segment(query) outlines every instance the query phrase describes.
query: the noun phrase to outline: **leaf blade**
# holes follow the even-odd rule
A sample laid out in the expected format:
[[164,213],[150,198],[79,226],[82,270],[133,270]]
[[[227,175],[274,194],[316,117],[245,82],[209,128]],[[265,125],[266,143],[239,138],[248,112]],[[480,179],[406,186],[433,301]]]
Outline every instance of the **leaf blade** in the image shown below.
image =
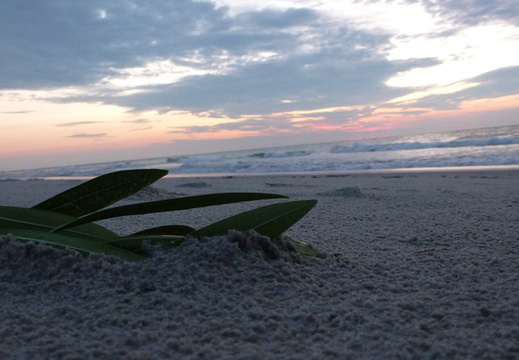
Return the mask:
[[86,223],[102,220],[115,217],[146,214],[169,211],[177,211],[203,207],[258,200],[286,198],[286,196],[264,193],[217,193],[210,194],[162,200],[122,206],[102,210],[82,217],[68,224],[58,227],[52,231],[57,232]]
[[125,170],[114,172],[97,177],[61,193],[34,206],[33,208],[43,210],[52,211],[74,216],[82,216],[99,210],[131,195],[149,185],[155,182],[167,174],[168,170],[152,169],[141,169],[137,170]]
[[[22,229],[43,231],[48,232],[57,227],[78,219],[73,216],[42,210],[29,208],[6,206],[0,206],[0,227],[5,228],[17,228]],[[117,234],[101,226],[94,224],[85,224],[76,228],[65,231],[67,235],[99,241],[106,241],[119,236]]]
[[107,244],[132,251],[133,250],[137,250],[141,247],[143,242],[148,241],[152,244],[160,244],[168,246],[172,246],[179,245],[185,238],[184,236],[166,235],[129,235],[131,236],[120,237],[107,242]]
[[173,235],[184,236],[196,230],[190,226],[182,225],[166,225],[168,226],[163,226],[146,229],[135,233],[131,234],[131,236],[144,235]]
[[314,207],[317,202],[316,200],[300,200],[269,205],[241,213],[222,220],[190,233],[189,236],[199,238],[207,236],[224,235],[230,230],[235,230],[245,232],[253,230],[263,235],[273,238],[279,236],[308,213]]
[[32,241],[60,248],[69,248],[80,252],[84,254],[90,254],[94,253],[115,256],[128,261],[141,261],[146,259],[144,257],[129,251],[107,244],[79,238],[72,236],[61,234],[53,234],[36,230],[13,228],[0,228],[0,234],[2,235],[13,234],[18,240],[25,241]]

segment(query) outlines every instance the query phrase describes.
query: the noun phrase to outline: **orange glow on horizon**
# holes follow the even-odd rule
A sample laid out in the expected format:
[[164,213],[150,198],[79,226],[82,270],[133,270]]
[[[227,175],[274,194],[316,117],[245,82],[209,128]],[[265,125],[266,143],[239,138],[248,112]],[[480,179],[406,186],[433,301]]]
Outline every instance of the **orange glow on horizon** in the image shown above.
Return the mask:
[[[65,156],[83,158],[93,157],[103,162],[103,154],[125,158],[134,156],[151,157],[150,153],[158,154],[160,147],[164,153],[178,141],[224,140],[258,136],[304,134],[315,132],[317,139],[319,134],[342,133],[363,133],[401,129],[420,131],[421,124],[428,124],[429,128],[441,123],[449,125],[456,124],[468,126],[472,119],[503,110],[519,108],[519,94],[507,96],[462,101],[457,109],[441,110],[406,106],[393,107],[383,104],[379,107],[372,105],[340,107],[295,111],[258,116],[246,115],[238,119],[214,118],[207,113],[202,115],[181,111],[162,113],[156,111],[132,112],[127,108],[97,103],[54,103],[36,100],[14,101],[5,101],[0,91],[0,105],[2,109],[0,116],[0,131],[3,136],[0,146],[0,166],[17,166],[15,157],[36,158]],[[244,127],[232,130],[222,128],[217,125],[237,123],[255,118],[260,122],[262,117],[269,121],[284,122],[287,126],[267,126],[256,129]],[[345,112],[343,121],[334,120],[326,121],[326,113],[336,113]]]

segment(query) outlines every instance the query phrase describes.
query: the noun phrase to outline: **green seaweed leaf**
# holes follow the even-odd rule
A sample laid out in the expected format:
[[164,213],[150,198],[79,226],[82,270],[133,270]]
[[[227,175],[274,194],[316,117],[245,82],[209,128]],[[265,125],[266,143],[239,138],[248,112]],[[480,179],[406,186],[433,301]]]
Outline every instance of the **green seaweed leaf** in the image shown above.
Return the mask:
[[300,200],[269,205],[252,210],[244,212],[217,222],[195,231],[188,235],[197,238],[228,234],[228,230],[235,230],[245,232],[253,230],[263,235],[274,238],[279,236],[308,213],[313,208],[317,202],[316,200]]
[[53,234],[36,230],[15,228],[0,228],[0,234],[11,234],[21,241],[30,241],[50,245],[55,247],[68,248],[78,251],[84,254],[98,253],[118,257],[124,260],[133,261],[140,261],[145,260],[145,257],[129,251],[104,243],[88,240],[84,238],[79,238],[75,236],[60,234]]
[[57,195],[34,206],[33,208],[43,210],[52,211],[74,216],[82,216],[104,208],[133,194],[158,180],[167,174],[168,170],[152,169],[143,169],[141,170],[127,170],[119,171],[100,176],[79,185]]
[[[57,227],[75,221],[77,218],[73,216],[42,210],[29,208],[6,206],[0,206],[0,228],[14,228],[50,232]],[[118,237],[119,235],[101,226],[94,224],[84,224],[64,232],[65,235],[71,236],[103,242]]]
[[[198,237],[220,235],[225,235],[232,229],[244,232],[253,230],[261,234],[274,238],[279,236],[314,207],[317,201],[309,200],[287,202],[270,205],[236,215],[197,230],[189,226],[181,225],[162,226],[144,230],[128,236],[120,237],[115,233],[92,222],[115,217],[181,210],[258,200],[275,199],[286,199],[286,196],[266,193],[222,193],[193,196],[108,208],[104,208],[144,188],[167,174],[167,170],[149,169],[120,171],[104,175],[86,182],[53,197],[31,208],[0,206],[0,235],[12,234],[22,241],[32,241],[60,247],[71,248],[86,254],[99,253],[116,256],[131,261],[144,260],[142,256],[129,250],[139,252],[144,241],[148,241],[154,244],[179,245],[187,236]],[[303,256],[317,256],[319,252],[303,243],[298,243],[295,248]]]
[[185,238],[184,236],[164,235],[132,235],[128,236],[122,237],[110,240],[107,244],[133,251],[138,251],[141,247],[143,242],[147,241],[153,244],[160,244],[164,245],[171,246],[179,245]]
[[163,226],[145,229],[145,230],[134,233],[132,236],[137,235],[169,235],[184,236],[196,230],[190,226],[182,225],[169,225],[167,226]]
[[211,194],[194,196],[163,200],[115,207],[99,211],[82,217],[65,225],[56,228],[51,232],[56,232],[83,224],[115,217],[128,216],[170,211],[176,211],[210,206],[258,200],[282,198],[287,198],[281,195],[264,193],[219,193],[215,194]]

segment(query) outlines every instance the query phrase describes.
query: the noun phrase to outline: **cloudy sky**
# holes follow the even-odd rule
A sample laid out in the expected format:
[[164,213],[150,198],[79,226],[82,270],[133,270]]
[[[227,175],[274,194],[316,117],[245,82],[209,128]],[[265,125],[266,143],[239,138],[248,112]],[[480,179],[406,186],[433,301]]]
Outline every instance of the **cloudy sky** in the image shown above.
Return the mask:
[[3,1],[0,8],[0,170],[8,170],[252,148],[388,135],[519,124],[519,2],[515,0],[243,0],[88,0]]

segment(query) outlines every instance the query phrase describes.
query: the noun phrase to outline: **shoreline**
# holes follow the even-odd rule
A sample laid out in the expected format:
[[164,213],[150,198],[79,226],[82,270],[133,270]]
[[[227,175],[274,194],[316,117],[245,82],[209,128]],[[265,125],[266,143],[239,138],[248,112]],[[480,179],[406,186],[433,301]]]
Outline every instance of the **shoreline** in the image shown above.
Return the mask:
[[[245,177],[288,176],[337,176],[381,174],[410,173],[453,173],[458,172],[462,173],[473,172],[496,172],[519,171],[519,165],[490,165],[486,166],[441,167],[409,168],[368,169],[362,170],[321,171],[287,172],[254,172],[246,173],[234,172],[212,173],[192,173],[168,174],[163,178],[210,178],[233,177]],[[23,181],[40,180],[89,180],[97,176],[65,176],[57,177],[12,178],[0,178],[0,181],[12,181],[19,180]],[[129,170],[137,170],[135,169],[126,169]]]

